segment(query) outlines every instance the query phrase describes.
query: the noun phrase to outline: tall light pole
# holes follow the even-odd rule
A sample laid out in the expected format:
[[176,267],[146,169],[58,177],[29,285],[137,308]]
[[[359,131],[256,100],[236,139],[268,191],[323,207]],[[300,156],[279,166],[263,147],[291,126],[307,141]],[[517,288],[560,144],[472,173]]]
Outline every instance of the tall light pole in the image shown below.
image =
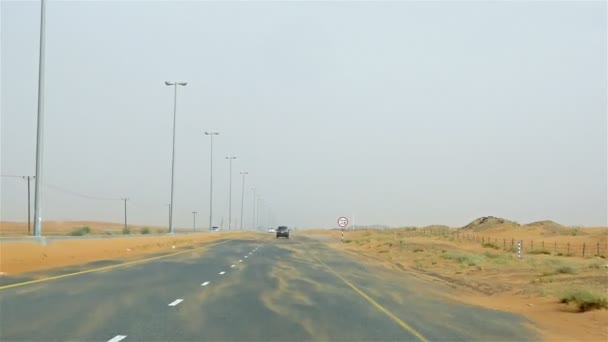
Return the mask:
[[38,97],[37,110],[37,129],[36,152],[35,183],[34,217],[34,236],[41,236],[42,232],[41,196],[42,166],[43,132],[44,97],[44,72],[45,50],[45,22],[46,2],[45,0],[41,0],[40,38],[39,61]]
[[256,210],[256,193],[257,189],[255,188],[250,189],[253,191],[253,204],[252,208],[253,212],[252,217],[252,231],[255,230]]
[[171,214],[172,216],[171,209],[171,204],[169,203],[165,205],[168,207],[169,214],[168,212],[169,216],[169,228],[171,225]]
[[128,202],[129,198],[122,198],[120,199],[124,201],[124,227],[125,233],[127,230],[127,200]]
[[259,228],[260,224],[261,224],[262,220],[260,216],[260,211],[263,215],[263,209],[261,210],[261,209],[263,205],[263,199],[264,198],[260,197],[258,199],[257,217],[257,227],[255,228]]
[[219,132],[206,132],[205,130],[204,134],[210,136],[211,140],[210,149],[210,199],[209,220],[209,230],[213,229],[212,228],[212,209],[213,205],[212,201],[213,197],[213,147],[213,137],[219,135]]
[[232,190],[232,161],[238,158],[235,156],[226,156],[225,158],[229,161],[230,165],[229,182],[229,208],[228,227],[229,232],[231,229],[231,212],[232,214],[231,208],[232,200],[231,202]]
[[243,222],[244,202],[244,198],[245,180],[245,176],[249,173],[245,171],[241,171],[240,173],[242,176],[242,195],[241,206],[240,225],[240,229],[242,232],[243,228]]
[[197,211],[194,211],[192,212],[193,216],[193,232],[197,231],[196,230],[196,217]]
[[31,186],[30,185],[30,181],[36,178],[33,176],[22,176],[23,179],[27,180],[27,198],[28,204],[27,202],[28,218],[28,236],[31,232],[31,209],[30,207],[31,203],[30,194],[30,190]]
[[174,232],[172,221],[173,204],[174,190],[174,177],[175,155],[175,149],[176,115],[176,104],[177,90],[177,86],[186,86],[188,82],[178,82],[164,81],[167,86],[174,86],[174,105],[173,122],[172,155],[171,183],[171,187],[170,202],[171,202],[169,218],[169,230],[172,235]]

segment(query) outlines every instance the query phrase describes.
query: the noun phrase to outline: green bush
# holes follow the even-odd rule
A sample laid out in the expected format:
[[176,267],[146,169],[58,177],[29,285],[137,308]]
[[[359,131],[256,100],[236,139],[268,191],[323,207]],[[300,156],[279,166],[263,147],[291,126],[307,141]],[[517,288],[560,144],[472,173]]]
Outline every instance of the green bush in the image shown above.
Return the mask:
[[487,248],[500,249],[500,247],[494,243],[490,242],[487,242],[482,244],[482,247]]
[[576,272],[576,270],[574,266],[568,265],[564,265],[557,267],[555,270],[556,273],[567,274],[575,274]]
[[127,235],[131,234],[131,232],[130,228],[126,227],[122,229],[122,233],[123,235]]
[[542,254],[549,255],[552,253],[548,250],[544,249],[534,249],[526,252],[528,253],[526,254]]
[[82,226],[84,227],[76,228],[70,232],[70,235],[73,236],[82,236],[87,234],[91,232],[90,227],[86,226]]
[[484,252],[484,254],[483,255],[488,258],[495,259],[495,258],[499,258],[501,256],[498,254],[491,253],[489,252]]
[[424,250],[425,249],[417,248],[413,250],[414,253],[423,252]]
[[141,229],[141,234],[149,234],[150,232],[149,228],[145,227]]
[[455,260],[463,264],[470,266],[475,266],[479,264],[484,260],[484,256],[475,254],[471,254],[458,252],[447,252],[442,255],[442,257],[448,259]]
[[598,309],[608,309],[608,300],[603,296],[599,294],[587,290],[579,289],[573,289],[566,292],[561,296],[560,301],[567,304],[571,303],[575,303],[578,307],[581,312]]

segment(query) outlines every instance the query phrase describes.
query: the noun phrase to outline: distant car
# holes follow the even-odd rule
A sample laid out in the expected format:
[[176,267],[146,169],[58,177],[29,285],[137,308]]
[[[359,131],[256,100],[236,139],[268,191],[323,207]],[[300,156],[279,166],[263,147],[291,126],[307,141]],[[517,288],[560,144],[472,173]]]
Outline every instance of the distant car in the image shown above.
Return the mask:
[[268,231],[270,233],[274,233],[277,231],[273,228],[269,228]]
[[276,238],[283,237],[289,239],[289,228],[285,226],[279,226],[276,231]]
[[215,232],[219,231],[219,227],[215,226],[213,226],[211,230]]

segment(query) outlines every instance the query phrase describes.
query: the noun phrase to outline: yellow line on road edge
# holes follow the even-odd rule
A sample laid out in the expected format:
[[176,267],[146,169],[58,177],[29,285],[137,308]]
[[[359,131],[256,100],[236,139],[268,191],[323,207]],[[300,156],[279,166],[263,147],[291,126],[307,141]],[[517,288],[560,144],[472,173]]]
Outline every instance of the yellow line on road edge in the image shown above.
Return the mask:
[[325,267],[332,273],[349,286],[356,292],[360,295],[370,303],[377,309],[386,315],[390,318],[405,330],[415,336],[420,340],[424,342],[429,342],[425,337],[391,312],[373,299],[342,276],[325,263],[315,254],[312,255]]
[[186,253],[221,244],[232,240],[226,240],[221,242],[203,246],[196,248],[164,255],[158,256],[126,262],[114,265],[111,265],[92,269],[50,277],[41,279],[34,280],[18,283],[0,286],[0,291],[2,290],[38,283],[50,281],[73,276],[102,271],[109,270],[126,266],[137,264],[169,257]]

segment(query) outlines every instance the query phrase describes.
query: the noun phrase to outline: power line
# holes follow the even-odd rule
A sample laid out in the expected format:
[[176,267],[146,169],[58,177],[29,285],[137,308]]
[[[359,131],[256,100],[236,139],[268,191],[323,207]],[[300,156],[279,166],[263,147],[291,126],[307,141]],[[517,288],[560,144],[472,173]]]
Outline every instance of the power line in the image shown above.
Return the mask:
[[122,198],[115,198],[103,197],[93,196],[76,192],[61,187],[54,185],[50,184],[46,183],[48,184],[43,184],[45,187],[53,189],[60,192],[87,199],[94,200],[100,200],[115,201],[122,200]]

